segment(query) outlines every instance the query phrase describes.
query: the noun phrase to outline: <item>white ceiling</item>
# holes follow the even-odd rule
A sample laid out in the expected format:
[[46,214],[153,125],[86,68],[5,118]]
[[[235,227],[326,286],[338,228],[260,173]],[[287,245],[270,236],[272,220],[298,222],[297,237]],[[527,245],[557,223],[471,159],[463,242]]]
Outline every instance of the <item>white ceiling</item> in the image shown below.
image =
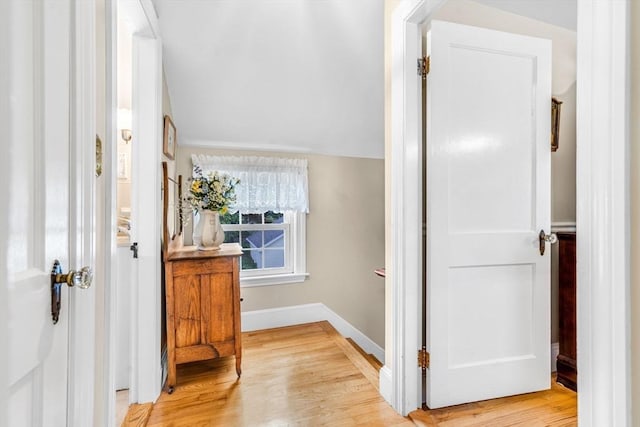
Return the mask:
[[384,158],[383,0],[156,0],[164,48],[164,67],[180,144],[206,145],[222,147],[308,152],[345,156]]
[[[343,156],[382,158],[384,154],[383,0],[154,0],[159,17],[164,47],[164,65],[178,136],[178,143],[218,147],[319,153]],[[576,26],[576,0],[475,0],[485,5],[573,30]]]
[[492,7],[516,14],[524,16],[574,31],[577,29],[577,0],[474,0],[477,2]]

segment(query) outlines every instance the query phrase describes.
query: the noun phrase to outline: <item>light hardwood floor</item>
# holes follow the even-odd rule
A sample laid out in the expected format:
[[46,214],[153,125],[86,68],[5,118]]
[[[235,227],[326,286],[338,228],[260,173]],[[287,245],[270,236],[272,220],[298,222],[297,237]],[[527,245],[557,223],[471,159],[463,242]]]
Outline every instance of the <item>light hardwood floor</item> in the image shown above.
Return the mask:
[[558,384],[552,378],[552,388],[546,391],[472,403],[434,410],[417,410],[409,414],[416,425],[423,427],[482,427],[486,426],[497,427],[509,427],[513,426],[530,427],[561,427],[577,426],[577,394],[563,386]]
[[[178,366],[177,387],[172,395],[163,392],[149,415],[146,408],[136,408],[137,414],[129,413],[124,425],[145,425],[140,416],[148,415],[148,426],[347,426],[414,426],[413,422],[395,413],[377,392],[378,374],[371,364],[326,322],[253,332],[243,334],[243,377],[237,381],[233,357]],[[465,427],[470,426],[502,427],[576,426],[576,394],[554,383],[553,390],[429,411],[416,411],[411,414],[417,426]]]
[[377,372],[357,351],[326,322],[247,333],[243,334],[244,353],[241,379],[237,380],[233,357],[178,366],[177,385],[173,394],[163,393],[153,408],[147,426],[316,426],[320,425],[341,426],[414,426],[411,421],[399,415],[382,399],[377,390]]

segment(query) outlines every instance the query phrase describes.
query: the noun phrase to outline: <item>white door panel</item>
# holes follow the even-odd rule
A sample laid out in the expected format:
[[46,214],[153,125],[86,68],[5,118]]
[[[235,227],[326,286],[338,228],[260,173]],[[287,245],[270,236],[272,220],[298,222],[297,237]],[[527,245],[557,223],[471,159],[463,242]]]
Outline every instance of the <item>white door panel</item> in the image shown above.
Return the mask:
[[10,162],[9,181],[2,184],[8,188],[9,198],[5,201],[9,220],[6,245],[8,285],[7,361],[8,365],[8,401],[6,419],[9,426],[63,426],[67,424],[68,289],[63,289],[59,322],[54,326],[51,313],[50,273],[54,260],[59,258],[65,270],[69,270],[69,161],[70,27],[71,5],[69,0],[47,0],[32,2],[10,0],[5,9],[10,12],[0,21],[9,27],[9,51],[5,59],[10,65],[8,76],[10,105],[5,132],[8,141],[6,147]]
[[549,357],[550,337],[549,250],[541,257],[538,248],[538,234],[541,228],[549,233],[550,219],[549,163],[551,46],[549,41],[449,23],[433,21],[429,34],[431,65],[427,86],[427,296],[427,349],[430,353],[430,367],[427,373],[427,406],[434,408],[545,389],[550,386]]
[[18,348],[20,351],[11,351],[9,355],[9,383],[14,384],[40,365],[42,356],[50,352],[53,325],[51,319],[51,314],[45,310],[33,310],[34,307],[48,307],[51,303],[51,294],[48,286],[42,286],[49,282],[49,275],[35,269],[31,269],[14,275],[9,292],[12,303],[9,307],[9,333],[11,348]]

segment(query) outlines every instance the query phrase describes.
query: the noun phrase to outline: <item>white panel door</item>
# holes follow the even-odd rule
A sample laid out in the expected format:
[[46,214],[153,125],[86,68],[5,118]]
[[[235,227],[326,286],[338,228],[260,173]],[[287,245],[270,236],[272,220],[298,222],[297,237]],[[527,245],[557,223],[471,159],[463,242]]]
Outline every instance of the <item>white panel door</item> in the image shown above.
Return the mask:
[[550,388],[550,247],[540,256],[538,235],[541,229],[550,232],[550,157],[551,41],[443,22],[433,21],[429,34],[431,66],[427,84],[427,293],[427,349],[430,353],[430,367],[427,373],[427,406],[435,408]]
[[7,412],[0,415],[0,424],[10,426],[67,426],[67,401],[69,309],[69,291],[66,285],[62,289],[61,310],[58,323],[54,325],[51,312],[51,271],[54,260],[59,259],[66,273],[69,268],[69,249],[70,189],[69,185],[70,93],[70,22],[71,12],[69,0],[4,0],[3,13],[0,24],[8,28],[7,52],[3,51],[3,60],[9,64],[7,80],[2,80],[10,102],[7,115],[3,119],[3,155],[9,155],[8,182],[3,182],[2,202],[8,211],[7,241],[2,241],[8,279],[8,343],[3,343],[3,351],[7,352],[8,374],[8,397]]

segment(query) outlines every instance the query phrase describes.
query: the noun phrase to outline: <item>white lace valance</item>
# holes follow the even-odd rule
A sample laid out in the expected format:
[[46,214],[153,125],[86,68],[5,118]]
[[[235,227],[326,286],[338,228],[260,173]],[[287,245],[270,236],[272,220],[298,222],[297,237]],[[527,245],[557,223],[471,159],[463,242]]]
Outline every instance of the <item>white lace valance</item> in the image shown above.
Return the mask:
[[192,161],[194,166],[198,165],[204,172],[217,171],[228,174],[240,180],[240,184],[236,187],[237,200],[234,208],[247,213],[261,213],[267,211],[282,212],[290,210],[309,213],[307,159],[294,159],[248,156],[220,156],[198,155],[192,154]]

